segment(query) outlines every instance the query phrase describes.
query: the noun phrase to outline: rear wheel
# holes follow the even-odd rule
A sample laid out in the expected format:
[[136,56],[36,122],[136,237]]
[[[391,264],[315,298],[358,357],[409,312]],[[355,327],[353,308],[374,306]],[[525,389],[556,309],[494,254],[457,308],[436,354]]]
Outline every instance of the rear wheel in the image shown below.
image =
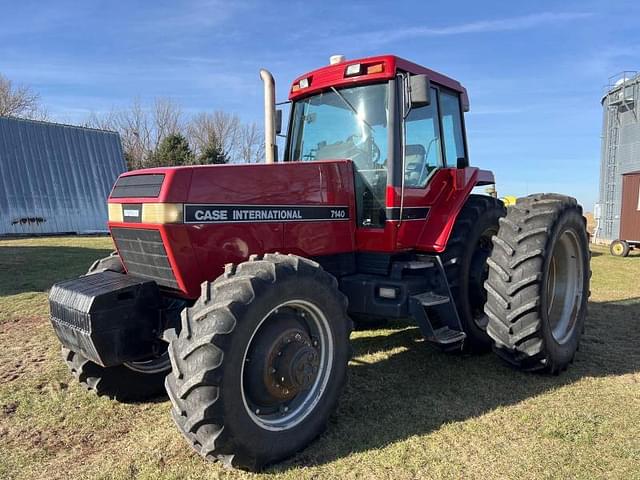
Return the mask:
[[614,256],[627,257],[631,249],[630,245],[626,241],[617,239],[613,241],[610,245],[610,253]]
[[463,329],[467,336],[465,346],[475,351],[483,351],[490,350],[492,342],[486,332],[488,319],[484,311],[486,300],[486,292],[484,286],[488,273],[487,260],[491,254],[493,246],[492,237],[497,234],[499,227],[499,219],[506,215],[506,209],[500,200],[484,195],[470,195],[458,217],[442,258],[450,288]]
[[[165,343],[158,342],[158,353],[149,358],[113,367],[103,367],[87,359],[80,354],[62,346],[62,356],[73,375],[83,387],[101,396],[105,396],[122,401],[136,401],[155,397],[164,393],[164,379],[171,369],[170,361]],[[111,256],[98,260],[89,268],[87,275],[108,271],[119,273],[125,273],[119,255],[113,253]]]
[[495,342],[494,349],[504,359],[514,366],[526,370],[544,370],[557,373],[565,369],[573,359],[578,346],[586,317],[590,275],[588,241],[585,221],[581,208],[573,198],[554,194],[537,194],[518,200],[501,222],[499,233],[494,239],[495,248],[489,260],[489,277],[486,283],[488,298],[485,310],[489,318],[488,333]]
[[166,379],[166,387],[173,405],[172,414],[176,424],[198,453],[207,459],[223,461],[226,465],[252,470],[287,457],[302,449],[325,429],[329,416],[335,408],[346,379],[351,322],[346,313],[347,300],[338,290],[336,280],[313,261],[290,255],[268,254],[228,268],[225,274],[214,282],[203,284],[202,295],[194,306],[183,312],[181,334],[169,345],[173,371]]

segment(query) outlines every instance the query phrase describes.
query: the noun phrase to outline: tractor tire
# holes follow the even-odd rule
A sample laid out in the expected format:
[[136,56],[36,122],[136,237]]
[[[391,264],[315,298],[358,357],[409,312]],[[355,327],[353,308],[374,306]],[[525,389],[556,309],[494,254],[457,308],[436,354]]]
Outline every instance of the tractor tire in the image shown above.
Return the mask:
[[170,364],[166,357],[161,361],[138,362],[112,367],[103,367],[87,359],[80,354],[62,346],[62,356],[74,377],[84,388],[100,396],[105,396],[109,398],[123,402],[134,402],[158,397],[164,394],[164,380],[170,369]]
[[492,252],[492,238],[499,231],[499,219],[507,214],[502,201],[489,196],[476,194],[470,196],[458,216],[442,258],[453,299],[464,331],[467,336],[464,346],[466,350],[477,352],[490,351],[493,342],[486,332],[488,318],[483,310],[486,302],[486,292],[484,286],[488,273],[486,262]]
[[165,382],[172,405],[172,416],[179,429],[199,454],[207,460],[219,460],[226,466],[255,471],[300,451],[324,430],[345,384],[350,351],[349,336],[353,325],[347,314],[347,300],[339,290],[336,279],[312,261],[292,255],[268,254],[252,257],[245,263],[227,266],[224,274],[213,282],[202,284],[202,295],[194,305],[182,312],[182,329],[177,339],[171,342],[169,349],[173,370]]
[[631,248],[629,244],[626,241],[617,239],[613,241],[610,245],[610,252],[612,256],[626,257],[629,255]]
[[97,260],[92,264],[86,274],[87,275],[108,271],[119,273],[125,273],[125,270],[120,259],[119,255],[114,251],[110,256]]
[[[99,396],[105,396],[123,402],[144,400],[164,395],[164,380],[172,367],[166,352],[159,356],[148,361],[132,362],[113,367],[103,367],[87,359],[80,354],[62,346],[62,356],[74,377],[86,389],[94,392]],[[86,275],[109,271],[124,273],[124,268],[117,253],[111,256],[98,260],[90,267]]]
[[488,262],[490,270],[486,286],[488,297],[485,311],[489,318],[487,333],[494,341],[494,351],[511,365],[526,371],[540,370],[556,374],[566,369],[573,360],[583,331],[587,310],[590,276],[588,237],[582,209],[573,198],[555,194],[536,194],[518,200],[515,206],[509,208],[506,217],[500,220],[500,230],[494,240],[494,250]]

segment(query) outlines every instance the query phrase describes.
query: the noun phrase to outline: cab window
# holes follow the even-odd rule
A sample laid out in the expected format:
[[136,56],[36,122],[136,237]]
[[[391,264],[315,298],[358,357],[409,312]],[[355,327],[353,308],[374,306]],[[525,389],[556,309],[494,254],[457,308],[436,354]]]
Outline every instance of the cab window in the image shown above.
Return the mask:
[[446,161],[446,166],[454,168],[458,166],[458,159],[466,159],[462,125],[460,104],[458,95],[441,91],[440,94],[440,104],[442,119],[442,135],[444,146]]
[[442,165],[442,154],[438,113],[437,89],[431,88],[431,105],[412,109],[405,121],[405,186],[411,188],[421,188],[425,186],[431,173]]

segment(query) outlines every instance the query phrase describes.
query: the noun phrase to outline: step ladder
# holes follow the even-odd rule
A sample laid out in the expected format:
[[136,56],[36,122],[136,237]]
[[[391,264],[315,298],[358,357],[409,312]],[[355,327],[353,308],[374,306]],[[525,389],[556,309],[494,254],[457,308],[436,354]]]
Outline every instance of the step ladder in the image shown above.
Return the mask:
[[[435,256],[426,261],[413,263],[420,263],[420,268],[429,268],[432,276],[433,286],[430,290],[411,295],[409,299],[409,309],[426,340],[431,342],[447,351],[459,351],[463,348],[466,335],[463,331],[448,283],[443,265],[439,257]],[[435,328],[428,314],[441,320]],[[411,265],[415,268],[419,265]]]

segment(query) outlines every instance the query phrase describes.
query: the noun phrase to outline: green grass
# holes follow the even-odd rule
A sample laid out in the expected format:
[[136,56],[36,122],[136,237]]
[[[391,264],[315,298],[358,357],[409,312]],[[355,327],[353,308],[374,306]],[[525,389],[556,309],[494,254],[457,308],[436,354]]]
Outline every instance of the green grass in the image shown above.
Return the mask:
[[352,337],[356,355],[350,366],[350,382],[327,432],[294,458],[259,475],[225,470],[196,456],[171,423],[167,399],[137,404],[122,404],[86,393],[72,380],[59,356],[59,346],[47,319],[46,291],[53,282],[82,274],[96,257],[106,256],[112,248],[110,239],[101,237],[0,240],[0,479],[106,478],[110,479],[237,478],[480,478],[640,478],[640,254],[624,259],[611,257],[603,248],[594,247],[592,293],[586,333],[575,363],[559,377],[521,373],[508,368],[492,354],[476,356],[445,355],[421,340],[417,329],[408,323],[394,322],[387,329],[357,332]]

